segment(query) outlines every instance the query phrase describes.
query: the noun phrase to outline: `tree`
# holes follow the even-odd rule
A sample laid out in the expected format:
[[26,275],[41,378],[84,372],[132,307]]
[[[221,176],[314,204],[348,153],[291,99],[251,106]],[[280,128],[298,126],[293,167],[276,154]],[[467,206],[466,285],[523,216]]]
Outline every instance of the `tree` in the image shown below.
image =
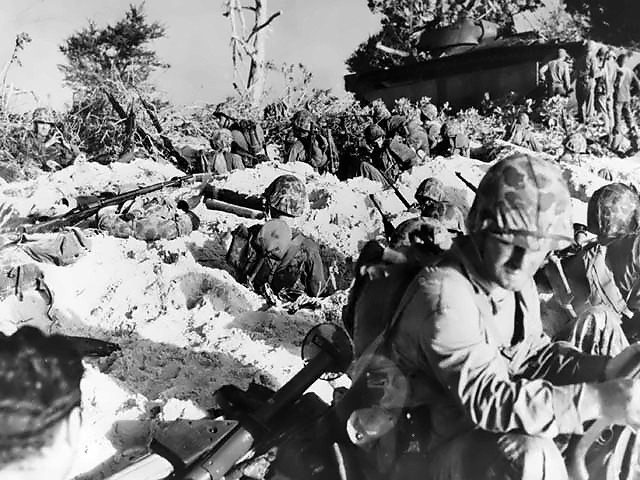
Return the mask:
[[[266,53],[265,36],[267,27],[280,15],[280,10],[268,16],[267,0],[252,0],[248,1],[236,0],[225,0],[223,15],[229,18],[231,27],[231,38],[232,58],[234,73],[234,87],[243,94],[241,85],[250,93],[253,105],[256,106],[262,101],[264,92],[266,76]],[[241,82],[242,72],[242,63],[246,57],[249,63],[246,82]],[[252,18],[250,24],[245,16],[246,11],[252,12]]]
[[612,44],[638,48],[640,44],[640,3],[635,0],[566,0],[568,10],[573,13],[581,14],[587,17],[591,26],[589,30],[589,35],[592,39]]
[[[146,100],[157,106],[162,104],[153,85],[149,81],[150,74],[159,69],[167,69],[169,65],[162,62],[149,44],[165,36],[165,28],[157,22],[148,22],[142,6],[130,5],[123,18],[112,25],[100,29],[92,20],[86,27],[67,38],[59,48],[66,58],[67,63],[59,66],[65,82],[73,91],[73,104],[67,120],[89,155],[104,155],[119,154],[121,149],[130,146],[134,139],[136,115],[141,119],[144,115],[137,99],[139,95],[144,96]],[[106,90],[128,110],[127,129],[122,128],[121,118],[113,112],[112,107],[106,97]]]
[[[374,13],[382,16],[382,30],[359,46],[346,62],[350,71],[357,73],[372,69],[390,67],[414,62],[423,59],[422,55],[413,48],[417,34],[423,29],[443,27],[455,23],[463,14],[473,18],[480,18],[497,23],[504,28],[508,28],[512,21],[512,15],[524,10],[534,9],[542,4],[544,0],[375,0],[368,0],[368,7]],[[381,48],[387,47],[384,52]]]
[[165,29],[158,22],[148,23],[142,6],[130,5],[125,17],[114,25],[109,25],[104,28],[98,28],[94,22],[90,21],[88,26],[66,39],[59,49],[65,55],[68,65],[58,65],[64,76],[64,81],[76,92],[84,92],[88,89],[104,86],[105,82],[114,82],[122,84],[126,88],[140,85],[147,82],[151,73],[156,70],[168,68],[168,65],[160,61],[156,53],[148,47],[149,43],[165,36]]

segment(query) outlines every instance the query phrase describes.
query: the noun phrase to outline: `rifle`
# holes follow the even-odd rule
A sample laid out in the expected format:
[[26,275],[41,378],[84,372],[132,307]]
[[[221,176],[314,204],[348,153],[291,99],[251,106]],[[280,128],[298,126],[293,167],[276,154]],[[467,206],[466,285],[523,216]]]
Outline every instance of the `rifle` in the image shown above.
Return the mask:
[[379,172],[388,185],[392,188],[394,192],[398,199],[402,202],[406,209],[410,209],[412,206],[387,175],[386,173],[381,170],[379,170]]
[[369,194],[369,197],[375,207],[381,215],[383,223],[384,230],[386,239],[390,240],[395,233],[395,228],[381,208],[380,204],[377,201],[374,194]]
[[181,153],[177,151],[172,142],[163,132],[162,126],[155,113],[152,105],[143,98],[139,91],[136,90],[139,98],[154,127],[159,135],[162,141],[163,150],[167,156],[176,158],[181,168],[185,169],[189,167],[189,162],[183,157]]
[[[143,128],[138,125],[135,125],[135,131],[141,139],[144,147],[148,152],[152,154],[154,153],[155,143],[152,138]],[[109,91],[103,90],[114,110],[118,115],[120,119],[126,122],[129,121],[129,117],[123,108],[118,101]]]
[[477,193],[477,187],[463,176],[461,172],[457,171],[455,173],[456,177],[458,177],[473,193]]
[[307,396],[302,393],[324,374],[345,372],[353,356],[351,342],[346,332],[332,324],[325,323],[314,327],[305,337],[302,347],[302,355],[307,365],[277,391],[265,396],[265,387],[255,387],[263,398],[258,400],[250,396],[251,386],[246,393],[232,386],[223,387],[214,395],[223,411],[240,420],[205,419],[201,420],[179,420],[161,423],[151,445],[152,453],[139,460],[133,465],[114,475],[109,480],[157,479],[171,473],[167,479],[178,480],[221,480],[242,459],[259,451],[264,450],[290,433],[295,427],[284,431],[277,426],[297,407],[302,407]]
[[139,196],[151,193],[167,187],[177,186],[183,182],[194,178],[194,175],[187,175],[182,177],[178,177],[167,181],[154,184],[108,198],[100,199],[98,197],[90,198],[65,214],[53,217],[40,223],[29,226],[23,226],[22,229],[26,234],[48,232],[60,229],[64,227],[77,225],[80,222],[94,215],[101,209],[109,206],[120,205]]

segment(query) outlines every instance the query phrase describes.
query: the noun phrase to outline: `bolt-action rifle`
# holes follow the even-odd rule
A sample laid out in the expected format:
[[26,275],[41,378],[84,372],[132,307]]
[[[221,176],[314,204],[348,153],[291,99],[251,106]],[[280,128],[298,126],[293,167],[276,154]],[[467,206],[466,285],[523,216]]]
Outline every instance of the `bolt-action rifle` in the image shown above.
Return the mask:
[[120,205],[139,196],[151,193],[160,190],[164,188],[178,186],[186,181],[196,178],[196,175],[187,175],[162,182],[154,184],[107,198],[93,197],[86,197],[82,202],[78,202],[78,206],[64,214],[56,216],[32,225],[24,225],[20,227],[26,234],[37,233],[44,233],[58,230],[65,227],[74,226],[82,221],[91,217],[104,207]]
[[406,209],[410,209],[412,206],[410,202],[406,198],[399,190],[391,180],[386,173],[381,170],[379,172],[386,182],[392,189],[399,200],[402,202]]

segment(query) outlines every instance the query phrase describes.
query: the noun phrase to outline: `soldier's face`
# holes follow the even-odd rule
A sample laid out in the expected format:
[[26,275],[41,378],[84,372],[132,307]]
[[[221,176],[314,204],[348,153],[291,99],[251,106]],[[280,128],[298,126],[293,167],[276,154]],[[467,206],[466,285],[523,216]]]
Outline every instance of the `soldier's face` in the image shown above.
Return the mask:
[[483,257],[486,275],[488,280],[505,289],[511,291],[521,290],[541,266],[547,254],[547,249],[539,250],[527,249],[504,241],[492,235],[485,235],[483,243]]
[[35,127],[37,135],[43,136],[43,137],[48,135],[51,130],[51,124],[42,122],[35,122]]

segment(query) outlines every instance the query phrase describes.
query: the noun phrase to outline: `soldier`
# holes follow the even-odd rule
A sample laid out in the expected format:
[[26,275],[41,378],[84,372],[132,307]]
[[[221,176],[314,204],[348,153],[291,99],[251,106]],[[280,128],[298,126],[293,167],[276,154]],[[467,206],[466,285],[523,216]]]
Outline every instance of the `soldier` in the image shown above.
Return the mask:
[[512,125],[510,130],[506,135],[505,140],[516,145],[524,147],[536,152],[542,152],[542,147],[531,131],[530,126],[530,120],[528,114],[524,112],[518,114],[517,118]]
[[80,356],[68,340],[58,335],[47,337],[34,327],[23,327],[9,337],[0,334],[0,403],[2,410],[0,417],[0,477],[4,480],[34,480],[43,478],[61,480],[68,478],[79,445],[81,421],[80,409],[81,405],[80,382],[84,371]]
[[384,131],[385,137],[392,139],[395,135],[399,135],[404,138],[408,135],[405,129],[408,119],[403,115],[392,115],[382,100],[377,100],[372,103],[373,111],[373,118],[374,124],[380,127]]
[[[589,200],[587,212],[587,230],[597,236],[597,241],[588,244],[573,255],[562,260],[563,273],[567,279],[572,299],[571,306],[578,316],[591,307],[603,306],[610,310],[618,323],[622,320],[622,326],[628,338],[634,341],[640,339],[640,327],[637,317],[640,307],[640,199],[636,191],[629,186],[619,183],[612,183],[597,190]],[[616,341],[617,331],[605,330],[601,327],[596,327],[603,342],[608,343]],[[561,299],[562,292],[554,292],[560,294],[556,298]]]
[[391,182],[395,182],[402,171],[407,170],[417,164],[418,158],[416,153],[404,142],[400,136],[395,136],[392,138],[385,137],[385,132],[381,127],[375,124],[371,124],[366,127],[364,132],[365,138],[372,149],[371,154],[371,165],[380,172]]
[[421,216],[434,219],[441,223],[444,228],[463,234],[466,230],[464,225],[466,213],[469,208],[465,205],[459,206],[452,202],[447,197],[444,184],[439,180],[434,177],[427,177],[419,186],[415,194],[415,198],[421,211]]
[[151,241],[162,239],[170,240],[187,235],[199,228],[200,221],[196,214],[190,211],[184,212],[178,209],[172,201],[159,195],[155,195],[144,198],[138,197],[132,202],[119,207],[115,206],[107,207],[100,210],[97,215],[97,227],[111,235],[120,238],[127,238],[132,237],[140,240]]
[[469,139],[463,131],[459,123],[453,120],[449,120],[441,127],[441,135],[442,139],[438,145],[435,148],[432,155],[436,156],[438,155],[448,157],[455,155],[469,157],[470,153],[470,143]]
[[638,150],[638,129],[636,124],[631,106],[631,92],[632,86],[640,90],[640,81],[628,64],[628,53],[623,53],[618,56],[617,62],[619,66],[615,83],[614,102],[614,114],[615,120],[614,133],[618,134],[622,134],[622,124],[626,123],[629,135],[634,149]]
[[331,149],[330,140],[319,132],[317,125],[317,121],[309,111],[305,110],[300,110],[293,116],[292,121],[293,132],[295,139],[285,156],[287,162],[292,162],[296,161],[308,163],[317,171],[321,173],[327,171],[330,167],[330,163]]
[[611,114],[609,106],[609,99],[612,97],[614,84],[611,80],[610,68],[607,64],[608,49],[602,46],[598,51],[596,58],[597,59],[598,67],[603,73],[596,78],[595,83],[594,94],[595,98],[594,102],[596,114],[599,114],[603,120],[605,130],[609,138],[613,127]]
[[567,96],[571,91],[571,85],[570,68],[567,61],[568,55],[565,49],[558,49],[557,58],[549,62],[540,69],[540,74],[544,81],[547,91],[547,95],[551,97],[556,95]]
[[200,172],[205,173],[211,173],[218,175],[228,173],[234,170],[243,170],[245,167],[241,156],[231,152],[233,140],[232,132],[227,129],[217,129],[213,134],[209,141],[211,149],[209,152],[202,152]]
[[268,160],[265,148],[264,131],[260,124],[251,120],[239,120],[230,128],[233,139],[231,147],[231,152],[241,156],[244,165],[253,167],[262,162]]
[[[365,447],[379,461],[377,470],[387,467],[384,478],[474,479],[479,478],[568,478],[564,461],[554,439],[561,434],[582,434],[584,422],[600,418],[614,424],[636,426],[640,423],[640,381],[621,378],[623,369],[638,353],[638,346],[629,347],[615,357],[586,355],[564,342],[552,342],[543,333],[539,310],[539,301],[533,276],[550,250],[571,242],[570,196],[560,169],[547,161],[527,155],[515,155],[492,165],[481,182],[466,223],[471,234],[456,239],[451,250],[419,273],[401,289],[397,305],[382,333],[363,333],[373,339],[354,367],[354,386],[380,386],[369,407],[342,413],[349,438]],[[371,321],[373,326],[385,325],[377,316],[389,310],[377,305],[373,311],[365,298],[356,305],[355,324]],[[367,412],[372,430],[366,430]],[[393,295],[387,283],[387,298]]]
[[265,190],[263,194],[270,218],[275,219],[285,217],[298,217],[304,214],[308,204],[307,197],[306,188],[303,182],[297,177],[293,175],[282,175],[275,179]]
[[420,110],[424,128],[427,133],[429,141],[429,150],[430,152],[435,149],[440,140],[440,134],[442,126],[441,122],[438,119],[438,111],[436,106],[429,102],[421,105]]
[[262,225],[255,225],[249,228],[242,225],[233,232],[233,240],[227,255],[228,262],[234,268],[236,277],[240,282],[247,283],[257,292],[264,293],[266,285],[283,300],[292,301],[304,294],[314,298],[326,292],[327,283],[324,268],[317,243],[305,235],[293,231],[283,219],[273,219]]
[[576,64],[577,79],[576,82],[576,98],[578,105],[578,121],[582,123],[588,122],[592,117],[594,109],[594,92],[596,77],[603,74],[597,63],[596,56],[596,44],[592,41],[587,41],[583,54],[578,57]]
[[60,130],[56,127],[55,114],[53,111],[44,107],[39,107],[34,110],[32,119],[33,123],[33,131],[26,137],[23,147],[23,155],[39,163],[40,167],[45,170],[57,170],[72,164],[76,158],[81,153],[79,149],[65,140]]

